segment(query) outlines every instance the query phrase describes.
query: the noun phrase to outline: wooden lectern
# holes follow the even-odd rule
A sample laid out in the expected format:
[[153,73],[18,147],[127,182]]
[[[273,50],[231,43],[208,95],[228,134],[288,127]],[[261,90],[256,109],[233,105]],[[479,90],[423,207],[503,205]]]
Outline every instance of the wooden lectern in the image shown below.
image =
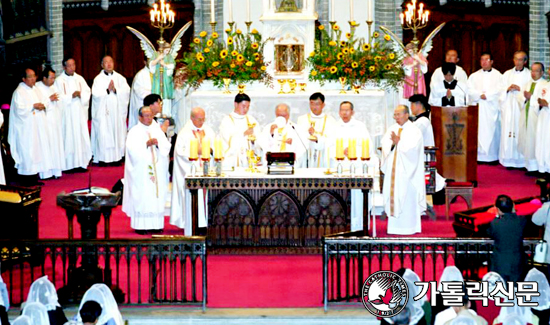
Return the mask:
[[435,144],[439,149],[436,154],[437,162],[437,169],[442,176],[448,179],[453,179],[457,182],[472,182],[477,185],[477,155],[478,133],[478,106],[460,107],[440,107],[432,106],[431,117],[431,122],[433,127],[434,133]]

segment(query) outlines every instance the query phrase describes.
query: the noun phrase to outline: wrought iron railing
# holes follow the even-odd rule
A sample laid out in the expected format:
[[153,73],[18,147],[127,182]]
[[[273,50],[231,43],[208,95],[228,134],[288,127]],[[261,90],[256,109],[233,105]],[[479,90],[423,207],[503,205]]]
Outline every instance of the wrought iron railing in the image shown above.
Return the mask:
[[87,241],[73,240],[41,240],[12,242],[0,240],[0,255],[2,278],[7,285],[12,305],[19,305],[26,300],[31,283],[40,276],[47,275],[57,288],[61,300],[71,304],[71,298],[80,295],[94,282],[103,282],[110,286],[120,304],[127,305],[156,305],[160,304],[179,305],[195,305],[205,309],[207,300],[207,279],[206,275],[207,265],[205,237],[179,237],[175,238],[158,238],[139,240],[91,240]]
[[[455,264],[463,273],[466,279],[479,279],[478,272],[486,266],[493,249],[493,240],[485,238],[381,238],[363,237],[361,231],[331,235],[323,238],[323,301],[326,312],[330,305],[353,304],[361,304],[361,291],[363,283],[370,274],[380,270],[387,270],[396,271],[401,268],[409,268],[416,272],[423,281],[437,281],[444,267]],[[525,239],[524,243],[526,255],[531,256],[539,240],[531,239]]]

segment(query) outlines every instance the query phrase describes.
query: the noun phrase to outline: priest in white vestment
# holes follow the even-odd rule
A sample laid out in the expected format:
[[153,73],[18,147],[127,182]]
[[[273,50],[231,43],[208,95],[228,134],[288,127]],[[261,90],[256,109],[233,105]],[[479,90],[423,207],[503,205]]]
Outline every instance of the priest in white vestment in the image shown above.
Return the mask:
[[307,167],[312,168],[328,168],[330,164],[329,156],[326,151],[328,147],[327,142],[331,137],[334,131],[336,124],[336,120],[331,116],[323,112],[325,105],[325,96],[321,93],[318,92],[311,95],[309,99],[310,112],[299,117],[297,122],[300,129],[308,134],[308,150]]
[[503,90],[501,94],[501,112],[502,116],[501,129],[501,135],[499,155],[499,162],[506,167],[522,168],[525,164],[524,159],[518,148],[519,123],[521,106],[522,106],[524,87],[527,82],[531,79],[531,74],[529,69],[525,67],[527,60],[527,54],[521,50],[514,53],[513,59],[515,67],[503,73]]
[[223,118],[220,124],[219,131],[224,143],[224,168],[229,168],[233,167],[237,168],[242,167],[248,168],[248,154],[249,150],[254,150],[255,156],[263,157],[260,141],[257,141],[261,134],[261,129],[257,120],[252,116],[248,114],[250,103],[250,97],[245,94],[239,94],[235,96],[234,107],[234,111]]
[[130,130],[126,142],[126,158],[124,172],[124,185],[122,209],[131,219],[131,227],[139,232],[143,231],[160,230],[164,228],[164,215],[169,183],[168,163],[171,145],[158,125],[153,122],[153,115],[150,108],[145,106],[139,110],[139,123]]
[[388,128],[381,142],[383,155],[383,160],[381,169],[384,174],[383,192],[385,212],[388,217],[388,234],[409,235],[421,232],[421,215],[426,209],[426,189],[424,175],[424,145],[421,131],[409,120],[408,106],[400,105],[393,111],[396,123]]
[[92,155],[90,139],[90,135],[88,127],[88,114],[91,91],[84,78],[75,72],[76,66],[74,59],[70,58],[63,61],[64,71],[55,81],[55,85],[59,92],[60,102],[62,114],[61,124],[62,128],[63,145],[65,153],[65,170],[70,170],[76,168],[81,168],[86,169],[91,159]]
[[128,130],[138,123],[138,112],[141,107],[144,106],[143,101],[147,95],[151,94],[152,84],[151,78],[151,74],[147,65],[139,71],[138,71],[133,80],[131,88],[130,102],[128,124]]
[[550,173],[550,110],[549,106],[550,100],[550,82],[544,82],[538,99],[539,109],[536,130],[535,151],[535,155],[538,167],[538,171],[541,173]]
[[429,104],[434,106],[445,107],[445,106],[462,107],[466,106],[468,102],[467,97],[467,83],[459,80],[455,78],[457,66],[453,63],[447,63],[447,62],[442,65],[441,70],[444,75],[444,77],[442,81],[435,83],[432,81],[430,84],[431,89],[430,91]]
[[275,109],[275,118],[274,122],[267,124],[264,128],[261,135],[261,145],[265,155],[268,152],[295,152],[295,168],[306,168],[306,151],[305,142],[308,136],[307,133],[301,131],[296,124],[290,121],[290,109],[288,105],[284,103],[277,105]]
[[518,134],[518,150],[523,157],[525,162],[525,166],[528,172],[534,172],[538,170],[537,162],[535,154],[536,138],[536,129],[539,112],[539,108],[538,99],[541,94],[541,90],[547,82],[542,78],[544,73],[544,68],[543,64],[539,62],[536,62],[531,65],[531,80],[522,87],[523,91],[520,103],[519,129]]
[[[454,74],[455,79],[464,84],[466,84],[468,80],[468,76],[462,67],[458,66],[459,59],[457,51],[453,49],[451,49],[446,52],[445,59],[445,63],[452,63],[456,65],[456,71]],[[445,73],[443,71],[443,66],[438,68],[433,72],[430,83],[430,88],[432,89],[434,85],[441,84],[445,78],[444,77]],[[458,106],[460,105],[455,105]]]
[[61,120],[62,122],[62,106],[59,100],[59,92],[54,84],[56,77],[55,71],[50,68],[46,68],[43,72],[43,81],[37,82],[36,85],[45,101],[47,122],[48,124],[48,141],[50,146],[52,161],[52,170],[53,176],[58,177],[62,176],[62,170],[65,170],[65,154],[63,144],[63,138]]
[[492,67],[493,61],[490,54],[484,53],[481,57],[480,62],[482,68],[470,76],[468,82],[468,88],[470,103],[473,105],[479,105],[478,130],[478,151],[477,160],[481,162],[493,162],[499,160],[500,134],[501,127],[500,110],[500,96],[502,92],[502,74],[497,70]]
[[[3,152],[0,152],[0,185],[6,185],[6,181],[3,164],[2,155],[3,157]],[[0,110],[0,128],[2,128],[4,121],[4,117],[2,112]],[[0,147],[0,151],[3,151],[3,149],[1,145]]]
[[53,176],[53,167],[50,147],[48,139],[49,135],[49,128],[46,115],[46,109],[45,100],[36,86],[36,73],[31,69],[26,69],[23,75],[22,81],[13,93],[10,109],[8,137],[12,156],[15,162],[15,167],[19,175],[33,175],[40,174],[40,178],[48,178]]
[[130,88],[125,77],[114,71],[114,62],[111,56],[105,56],[102,61],[102,66],[103,70],[95,77],[92,88],[92,131],[91,138],[93,157],[94,163],[103,162],[108,163],[120,161],[124,157],[125,149],[124,149],[127,131],[126,121],[128,110]]
[[[190,119],[180,131],[177,137],[174,152],[174,164],[172,176],[172,193],[170,223],[171,224],[185,230],[185,235],[189,236],[193,235],[192,212],[191,208],[192,206],[191,194],[189,190],[185,188],[185,177],[191,173],[191,168],[194,164],[196,172],[202,174],[202,170],[201,166],[202,162],[202,143],[205,139],[209,139],[211,148],[214,146],[215,133],[211,127],[205,123],[205,112],[201,107],[196,107],[191,110]],[[202,228],[207,226],[208,207],[207,200],[207,193],[202,190],[198,190],[198,227]],[[198,149],[199,152],[197,161],[190,161],[190,144],[192,139],[197,139],[199,144]]]

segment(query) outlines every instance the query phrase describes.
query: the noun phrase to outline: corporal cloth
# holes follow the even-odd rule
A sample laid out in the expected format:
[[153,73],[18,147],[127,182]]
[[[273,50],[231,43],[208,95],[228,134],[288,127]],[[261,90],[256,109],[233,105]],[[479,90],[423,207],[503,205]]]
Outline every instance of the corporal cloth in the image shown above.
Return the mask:
[[[83,77],[75,73],[71,77],[64,72],[60,76],[56,78],[55,85],[59,92],[60,101],[62,116],[61,120],[62,130],[63,146],[65,153],[65,170],[77,168],[87,168],[92,156],[89,129],[88,131],[88,111],[91,93],[90,89]],[[80,91],[80,97],[73,98],[72,96],[75,91]]]
[[128,130],[134,126],[139,123],[138,116],[139,109],[143,106],[143,101],[146,96],[152,93],[151,91],[152,87],[151,74],[147,66],[138,71],[133,80],[131,89],[130,102],[129,115],[128,126]]
[[[213,147],[214,143],[215,134],[211,127],[205,124],[201,129],[196,128],[190,119],[178,134],[175,146],[174,155],[174,166],[172,176],[172,193],[170,223],[180,228],[185,229],[185,235],[192,235],[192,203],[190,191],[185,188],[185,177],[190,174],[192,165],[195,164],[196,172],[201,172],[200,161],[189,161],[190,151],[190,143],[191,139],[210,139],[211,147]],[[208,214],[207,195],[204,191],[200,190],[198,191],[199,227],[206,227]]]
[[518,140],[518,151],[524,158],[525,166],[528,171],[536,171],[538,168],[535,152],[536,142],[536,133],[539,110],[538,100],[541,96],[542,88],[548,83],[542,78],[538,80],[531,80],[524,85],[523,89],[526,91],[531,92],[532,95],[530,100],[525,99],[523,91],[521,94],[519,123]]
[[[388,234],[395,234],[408,235],[421,232],[421,215],[426,209],[426,197],[424,175],[424,148],[422,135],[419,129],[408,120],[402,127],[396,124],[389,127],[381,142],[384,158],[381,169],[384,173],[383,192],[385,211],[388,216]],[[399,143],[392,148],[391,133],[399,134],[400,127],[402,129]],[[392,188],[392,178],[394,183]]]
[[61,124],[63,113],[62,111],[63,107],[59,101],[51,101],[50,98],[53,94],[59,94],[59,90],[54,86],[46,86],[42,81],[36,83],[36,86],[41,93],[42,96],[45,101],[47,122],[48,124],[48,137],[50,146],[52,161],[52,168],[51,172],[53,176],[60,177],[62,173],[62,170],[65,170],[65,154],[63,142],[62,126]]
[[[247,151],[251,149],[255,151],[256,155],[262,157],[261,145],[258,140],[261,134],[261,129],[256,119],[250,115],[240,115],[234,112],[232,112],[223,118],[219,128],[219,133],[223,140],[225,152],[224,157],[224,167],[247,167],[248,165]],[[257,138],[253,145],[250,143],[244,133],[248,128],[248,124],[255,124],[254,129],[254,134]]]
[[[124,155],[124,147],[127,133],[126,120],[128,108],[130,89],[125,78],[116,71],[109,75],[103,69],[94,80],[92,88],[92,132],[91,136],[92,150],[94,157],[94,162],[115,162],[121,160]],[[110,81],[114,81],[116,92],[107,92]]]
[[[499,159],[500,136],[500,104],[499,100],[502,90],[502,76],[500,72],[494,68],[489,71],[485,71],[481,69],[471,75],[468,81],[468,88],[470,103],[473,105],[479,105],[478,132],[478,161],[489,162],[495,161]],[[481,94],[485,94],[486,100],[481,99]]]
[[[329,157],[327,153],[328,142],[332,135],[336,126],[336,121],[332,116],[322,113],[319,115],[315,115],[310,112],[299,117],[297,123],[302,132],[305,132],[308,136],[304,141],[309,141],[308,149],[309,153],[308,163],[310,168],[325,168],[329,167]],[[314,122],[315,135],[317,138],[317,142],[309,140],[309,128],[311,127]]]
[[[139,123],[128,132],[128,137],[126,141],[126,150],[127,158],[125,162],[124,177],[125,184],[124,188],[122,209],[131,219],[131,228],[136,229],[164,229],[164,214],[169,182],[168,165],[171,145],[157,123],[153,121],[149,126]],[[150,147],[146,147],[146,143],[151,138],[158,139],[158,146],[153,146],[153,154]]]
[[[301,130],[296,124],[291,121],[287,122],[284,127],[275,129],[273,136],[271,133],[271,126],[277,122],[275,121],[266,125],[263,129],[261,135],[261,145],[265,155],[268,152],[294,152],[296,156],[295,168],[305,168],[306,164],[306,149],[305,147],[308,135]],[[290,144],[286,143],[286,139],[291,139],[292,143]],[[301,141],[305,141],[303,145]]]
[[[535,152],[535,156],[537,163],[539,172],[543,173],[550,172],[550,132],[547,131],[550,130],[550,110],[548,106],[542,107],[538,104],[535,109],[539,109],[536,129]],[[550,103],[550,83],[545,82],[541,87],[539,98],[544,99]]]
[[[468,101],[468,92],[467,83],[459,80],[456,80],[450,83],[449,83],[444,80],[438,83],[434,83],[432,78],[432,82],[430,84],[431,90],[429,100],[430,105],[443,107],[446,106],[453,106],[462,107],[467,105]],[[443,98],[447,96],[447,89],[451,90],[452,98],[446,100]]]

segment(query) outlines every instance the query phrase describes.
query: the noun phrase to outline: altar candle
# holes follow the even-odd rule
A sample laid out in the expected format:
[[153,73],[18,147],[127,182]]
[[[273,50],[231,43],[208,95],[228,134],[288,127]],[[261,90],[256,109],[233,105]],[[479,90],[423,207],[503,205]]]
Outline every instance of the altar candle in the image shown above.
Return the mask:
[[250,0],[247,0],[247,20],[248,22],[252,21],[250,19]]
[[368,0],[368,6],[367,17],[367,21],[372,22],[373,20],[373,10],[374,10],[373,6],[373,2],[372,0]]
[[336,159],[339,160],[344,159],[344,155],[343,140],[342,138],[338,138],[336,141]]
[[220,139],[215,139],[214,142],[214,156],[216,160],[222,159],[223,152],[222,151],[222,140]]
[[198,139],[191,139],[190,142],[190,152],[189,159],[193,159],[194,160],[198,159]]
[[350,13],[350,21],[353,21],[353,0],[351,0],[349,1]]
[[348,158],[351,160],[353,160],[357,158],[356,149],[356,139],[351,139],[350,137],[348,145]]
[[369,139],[363,139],[362,142],[362,154],[361,158],[365,160],[370,159],[370,148]]
[[232,4],[232,0],[228,0],[229,14],[229,22],[232,22],[233,20]]
[[335,21],[335,0],[331,0],[331,16],[330,20],[333,21]]
[[209,160],[211,156],[211,152],[210,139],[206,139],[206,138],[202,140],[201,147],[201,158],[204,160]]
[[212,23],[215,22],[215,0],[211,0],[211,21]]

